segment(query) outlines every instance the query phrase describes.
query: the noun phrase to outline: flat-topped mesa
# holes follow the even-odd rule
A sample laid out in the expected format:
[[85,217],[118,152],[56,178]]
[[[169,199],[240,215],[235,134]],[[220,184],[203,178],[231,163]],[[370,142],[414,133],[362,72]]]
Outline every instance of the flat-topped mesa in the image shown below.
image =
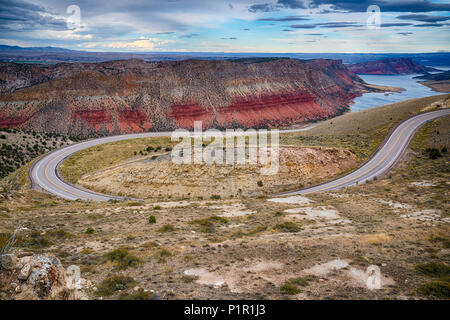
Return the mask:
[[390,59],[386,59],[374,61],[370,61],[361,63],[346,65],[350,70],[357,74],[389,75],[412,74],[425,74],[429,72],[439,71],[433,68],[424,66],[415,61],[411,58],[392,58]]
[[194,121],[202,120],[204,128],[238,128],[279,127],[319,120],[338,115],[345,111],[354,98],[366,92],[378,90],[370,87],[338,60],[260,59],[259,58],[230,60],[189,60],[170,62],[148,62],[134,59],[92,63],[41,65],[0,63],[0,126],[83,135],[96,134],[104,135],[136,132],[170,130],[177,128],[192,128]]

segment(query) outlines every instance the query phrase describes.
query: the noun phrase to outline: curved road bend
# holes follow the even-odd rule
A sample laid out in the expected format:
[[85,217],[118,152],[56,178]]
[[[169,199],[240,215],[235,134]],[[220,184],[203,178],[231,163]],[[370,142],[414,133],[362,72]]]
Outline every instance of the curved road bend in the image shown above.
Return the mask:
[[[104,201],[125,198],[106,195],[83,189],[65,182],[58,175],[58,165],[68,157],[79,151],[101,144],[124,140],[142,138],[153,137],[170,136],[172,132],[147,132],[142,133],[114,136],[85,141],[56,150],[44,156],[35,163],[30,170],[30,175],[33,185],[46,191],[56,196],[69,200],[89,200]],[[304,194],[313,192],[326,191],[346,187],[369,180],[388,171],[398,159],[408,144],[416,129],[425,123],[436,118],[450,114],[450,109],[445,109],[418,115],[410,118],[399,125],[391,134],[386,142],[368,162],[353,172],[336,180],[313,187],[301,190],[284,193],[281,195],[293,195]],[[285,132],[301,131],[300,128],[295,130],[286,130]]]
[[444,109],[416,115],[410,118],[401,123],[390,135],[389,137],[377,152],[365,164],[354,171],[344,176],[332,181],[301,190],[284,193],[280,195],[295,195],[334,190],[347,187],[354,185],[363,183],[387,172],[394,165],[408,145],[416,130],[424,124],[429,121],[443,116],[450,115],[450,109]]

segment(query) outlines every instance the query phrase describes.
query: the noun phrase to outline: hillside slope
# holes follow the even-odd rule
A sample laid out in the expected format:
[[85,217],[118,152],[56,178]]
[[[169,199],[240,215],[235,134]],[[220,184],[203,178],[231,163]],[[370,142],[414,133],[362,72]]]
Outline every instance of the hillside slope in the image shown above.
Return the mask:
[[0,127],[7,127],[83,135],[96,134],[104,135],[155,130],[169,130],[177,128],[191,128],[195,120],[202,120],[205,128],[214,127],[266,127],[281,126],[328,118],[344,112],[352,99],[366,92],[379,90],[367,86],[361,79],[343,65],[341,61],[320,59],[304,61],[291,59],[279,59],[268,61],[245,62],[189,60],[174,62],[147,62],[140,60],[130,60],[75,64],[64,63],[50,66],[4,63],[0,65]]
[[424,66],[418,63],[411,58],[395,58],[391,59],[386,59],[374,61],[371,61],[360,63],[346,65],[350,70],[357,74],[371,74],[386,75],[409,74],[425,74],[429,72],[437,71],[436,69],[429,67]]

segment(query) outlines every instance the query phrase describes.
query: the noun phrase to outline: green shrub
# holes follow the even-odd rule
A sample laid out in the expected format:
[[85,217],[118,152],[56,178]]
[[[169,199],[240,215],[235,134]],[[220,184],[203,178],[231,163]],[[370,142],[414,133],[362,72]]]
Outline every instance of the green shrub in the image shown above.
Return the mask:
[[440,151],[438,149],[434,148],[427,148],[426,150],[427,154],[428,152],[429,158],[434,160],[440,157],[442,157],[442,155]]
[[301,290],[299,289],[293,284],[289,282],[288,282],[284,284],[280,287],[281,292],[284,294],[289,295],[293,295],[297,294],[301,292]]
[[450,266],[447,264],[443,262],[431,262],[429,263],[416,265],[415,267],[416,271],[420,272],[427,276],[434,277],[442,277],[449,276],[450,274]]
[[156,217],[152,215],[151,215],[148,220],[150,224],[152,224],[156,223]]
[[182,281],[185,283],[190,283],[194,281],[198,280],[199,277],[198,276],[184,275],[182,277]]
[[446,281],[434,281],[426,283],[425,283],[419,286],[418,291],[419,294],[426,296],[433,297],[441,299],[446,299],[450,298],[450,282]]
[[175,231],[175,227],[171,224],[167,224],[163,225],[160,229],[159,227],[158,232],[164,233],[168,232],[172,232]]
[[107,260],[113,262],[113,263],[118,270],[123,270],[128,268],[129,267],[136,267],[142,262],[141,259],[135,256],[130,253],[124,248],[120,248],[109,252],[104,255]]
[[103,281],[97,286],[98,290],[96,291],[96,295],[101,296],[109,296],[113,294],[117,291],[119,290],[123,290],[131,288],[136,284],[136,281],[131,277],[129,277],[121,275],[116,275],[108,278]]
[[211,198],[213,200],[217,200],[221,199],[221,196],[219,195],[211,195],[210,199]]
[[34,231],[31,235],[31,243],[30,241],[31,246],[40,248],[47,247],[51,245],[51,241],[47,239],[44,235],[40,235],[39,233],[35,232]]
[[289,280],[289,283],[291,283],[298,286],[308,286],[310,281],[311,281],[316,277],[312,276],[308,276],[310,277],[302,277],[294,278]]
[[158,205],[153,208],[155,210],[161,210],[161,206]]
[[153,298],[153,293],[152,293],[148,291],[144,291],[144,289],[140,288],[138,290],[130,294],[124,293],[121,294],[119,298],[121,299],[119,300],[152,300]]
[[197,219],[192,222],[192,224],[196,224],[200,226],[200,231],[205,233],[209,233],[214,232],[215,228],[215,224],[225,224],[229,222],[226,218],[217,216],[213,216],[203,219]]
[[257,183],[258,187],[262,187],[263,186],[263,182],[262,181],[258,181]]
[[287,221],[289,222],[284,222],[275,226],[275,228],[282,232],[287,232],[291,233],[298,232],[301,230],[299,226],[292,222],[291,222]]
[[89,227],[88,227],[85,232],[87,234],[93,234],[95,230],[93,228]]

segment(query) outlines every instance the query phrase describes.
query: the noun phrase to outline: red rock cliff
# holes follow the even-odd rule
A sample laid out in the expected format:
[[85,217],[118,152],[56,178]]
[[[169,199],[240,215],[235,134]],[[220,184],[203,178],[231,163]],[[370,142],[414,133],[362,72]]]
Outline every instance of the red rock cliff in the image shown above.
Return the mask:
[[369,90],[361,79],[343,65],[341,61],[320,59],[305,61],[290,59],[278,59],[263,62],[254,59],[250,62],[187,60],[183,61],[150,63],[138,60],[113,61],[93,64],[61,64],[46,66],[4,63],[0,65],[0,127],[16,127],[42,131],[76,134],[114,134],[155,130],[169,130],[180,127],[191,128],[195,120],[203,120],[205,128],[212,127],[266,127],[283,126],[331,117],[344,112],[353,98]]

